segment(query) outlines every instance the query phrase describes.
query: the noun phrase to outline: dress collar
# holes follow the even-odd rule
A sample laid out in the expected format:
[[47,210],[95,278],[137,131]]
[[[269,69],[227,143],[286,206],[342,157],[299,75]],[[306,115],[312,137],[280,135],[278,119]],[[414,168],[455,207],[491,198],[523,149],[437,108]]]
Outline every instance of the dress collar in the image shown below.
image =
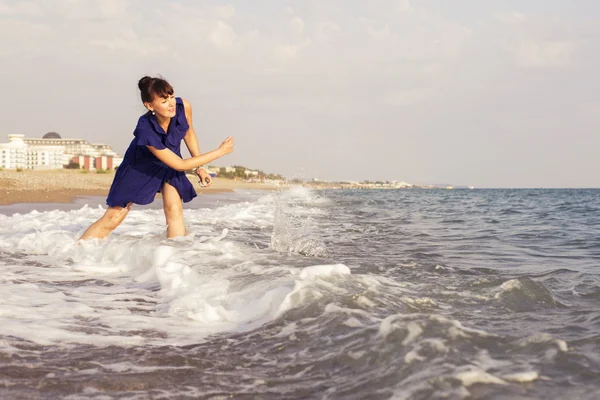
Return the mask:
[[156,116],[151,114],[149,111],[147,114],[150,121],[154,129],[157,133],[166,135],[167,133],[160,125],[157,120]]

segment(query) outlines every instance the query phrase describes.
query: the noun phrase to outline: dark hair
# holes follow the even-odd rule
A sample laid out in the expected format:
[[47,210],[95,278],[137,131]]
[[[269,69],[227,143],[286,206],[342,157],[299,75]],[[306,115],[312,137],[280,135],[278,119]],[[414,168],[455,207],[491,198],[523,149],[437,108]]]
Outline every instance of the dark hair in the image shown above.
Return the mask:
[[138,84],[141,94],[141,98],[143,103],[152,102],[155,96],[159,97],[166,98],[174,94],[174,89],[165,79],[161,78],[156,78],[145,76],[139,80]]

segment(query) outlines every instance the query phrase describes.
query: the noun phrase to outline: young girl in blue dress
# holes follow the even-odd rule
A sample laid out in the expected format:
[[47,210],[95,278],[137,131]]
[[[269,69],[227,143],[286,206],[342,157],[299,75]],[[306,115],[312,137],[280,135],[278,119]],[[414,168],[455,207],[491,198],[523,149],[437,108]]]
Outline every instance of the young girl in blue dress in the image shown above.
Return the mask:
[[[162,194],[168,237],[184,236],[186,232],[183,219],[183,202],[190,202],[196,195],[194,188],[185,175],[186,170],[195,169],[203,186],[211,185],[210,176],[202,166],[232,152],[234,142],[232,137],[226,138],[217,149],[201,154],[192,122],[192,107],[187,100],[175,97],[173,88],[165,79],[145,76],[138,83],[142,101],[148,112],[141,116],[133,133],[134,137],[125,154],[123,161],[117,170],[107,198],[108,208],[103,216],[89,227],[81,236],[81,240],[96,238],[101,239],[107,236],[124,220],[133,204],[150,204],[158,191]],[[191,154],[190,158],[183,159],[180,150],[182,139]]]

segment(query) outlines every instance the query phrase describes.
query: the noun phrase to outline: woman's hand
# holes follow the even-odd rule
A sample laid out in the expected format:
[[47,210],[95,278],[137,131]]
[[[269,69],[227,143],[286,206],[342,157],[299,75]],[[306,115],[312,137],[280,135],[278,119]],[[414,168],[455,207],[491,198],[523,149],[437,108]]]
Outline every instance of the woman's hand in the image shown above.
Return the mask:
[[212,179],[210,175],[207,171],[202,168],[198,168],[200,169],[197,169],[196,173],[200,180],[199,182],[202,187],[208,187],[212,183]]
[[219,147],[219,150],[223,153],[221,154],[226,155],[232,152],[233,152],[233,148],[234,142],[233,138],[230,136],[224,140]]

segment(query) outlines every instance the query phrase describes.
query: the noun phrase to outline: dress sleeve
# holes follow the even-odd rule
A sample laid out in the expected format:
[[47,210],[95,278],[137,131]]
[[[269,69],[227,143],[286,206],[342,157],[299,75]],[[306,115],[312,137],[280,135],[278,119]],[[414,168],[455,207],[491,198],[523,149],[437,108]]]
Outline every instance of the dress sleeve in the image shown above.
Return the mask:
[[143,124],[139,124],[136,128],[134,135],[137,137],[137,146],[152,146],[159,150],[165,149],[166,147],[161,140],[163,135],[158,133],[149,125]]

